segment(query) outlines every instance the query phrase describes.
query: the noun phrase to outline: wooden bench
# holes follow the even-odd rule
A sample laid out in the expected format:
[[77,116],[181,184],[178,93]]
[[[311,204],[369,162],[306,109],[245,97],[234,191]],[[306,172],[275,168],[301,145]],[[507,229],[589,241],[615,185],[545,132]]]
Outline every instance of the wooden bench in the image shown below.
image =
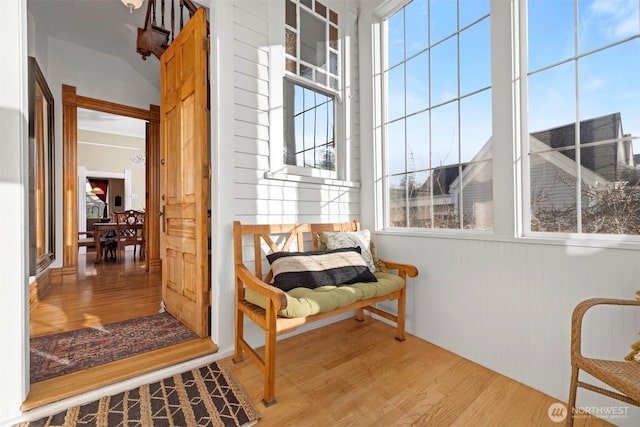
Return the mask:
[[[276,337],[311,322],[355,310],[355,320],[364,321],[364,309],[396,323],[396,340],[405,341],[406,278],[418,276],[417,268],[411,265],[380,260],[388,270],[401,278],[404,284],[401,288],[388,294],[360,300],[327,312],[323,312],[304,317],[288,318],[277,315],[287,306],[287,297],[284,291],[269,284],[274,276],[270,268],[264,276],[263,264],[267,253],[282,251],[320,250],[320,234],[329,231],[360,231],[359,221],[340,223],[312,224],[244,224],[234,221],[235,296],[235,345],[234,362],[242,362],[245,352],[264,374],[264,388],[263,405],[269,406],[275,403]],[[244,339],[244,316],[250,319],[265,332],[264,358]],[[245,300],[245,290],[248,288],[265,297],[265,308],[261,307]],[[373,305],[388,300],[397,300],[397,314],[389,313]],[[253,270],[244,263],[244,253],[253,255],[249,261],[253,263]]]

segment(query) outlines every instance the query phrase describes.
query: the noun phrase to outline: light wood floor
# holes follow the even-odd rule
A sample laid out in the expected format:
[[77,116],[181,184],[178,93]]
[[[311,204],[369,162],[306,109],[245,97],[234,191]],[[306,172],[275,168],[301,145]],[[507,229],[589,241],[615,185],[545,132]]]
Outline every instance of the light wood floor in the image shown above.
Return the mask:
[[[263,417],[258,426],[393,426],[402,425],[425,426],[554,426],[547,414],[548,407],[557,400],[408,334],[406,342],[396,342],[393,328],[381,322],[369,319],[362,323],[349,319],[278,342],[276,392],[277,404],[265,409],[261,402],[263,389],[262,373],[248,358],[235,365],[229,358],[229,364]],[[144,263],[131,261],[120,267],[112,263],[95,266],[90,254],[77,284],[56,287],[31,313],[31,332],[33,336],[91,326],[156,313],[160,299],[160,276],[144,274]],[[162,350],[34,384],[22,409],[27,410],[56,400],[218,350],[208,339],[195,341],[167,351]],[[599,419],[576,419],[576,426],[598,426],[611,425]]]
[[[158,313],[161,299],[161,275],[145,273],[145,262],[133,258],[133,252],[126,251],[126,261],[120,264],[111,262],[94,264],[94,252],[79,256],[79,272],[77,283],[54,286],[30,312],[30,332],[32,337],[40,336],[131,319]],[[21,405],[24,411],[65,398],[208,354],[217,352],[217,347],[207,338],[194,340],[162,349],[32,384],[27,400]]]
[[160,273],[147,274],[145,270],[146,264],[138,259],[133,260],[133,251],[125,251],[125,262],[121,263],[110,262],[94,263],[95,251],[78,257],[79,271],[77,283],[52,286],[49,292],[36,305],[30,312],[30,329],[31,337],[41,336],[156,314],[160,308],[161,294],[161,278]]
[[[261,371],[247,358],[236,365],[229,359],[229,364],[262,415],[259,426],[556,426],[547,415],[548,407],[557,400],[413,336],[409,335],[404,343],[396,341],[393,327],[369,318],[362,323],[349,319],[278,342],[277,347],[276,404],[267,408],[262,405],[263,385]],[[576,426],[599,426],[612,425],[597,419],[575,421]]]

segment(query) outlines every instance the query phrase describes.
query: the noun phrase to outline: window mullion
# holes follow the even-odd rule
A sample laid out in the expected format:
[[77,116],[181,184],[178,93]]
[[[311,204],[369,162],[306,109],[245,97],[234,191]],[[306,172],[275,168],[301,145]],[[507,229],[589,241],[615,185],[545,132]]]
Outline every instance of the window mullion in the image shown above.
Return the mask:
[[579,68],[580,63],[578,59],[579,51],[578,1],[574,0],[574,56],[575,89],[575,138],[574,142],[576,166],[576,229],[577,233],[582,233],[582,180],[581,135],[580,123],[581,119],[580,110],[580,92],[579,87],[580,83]]

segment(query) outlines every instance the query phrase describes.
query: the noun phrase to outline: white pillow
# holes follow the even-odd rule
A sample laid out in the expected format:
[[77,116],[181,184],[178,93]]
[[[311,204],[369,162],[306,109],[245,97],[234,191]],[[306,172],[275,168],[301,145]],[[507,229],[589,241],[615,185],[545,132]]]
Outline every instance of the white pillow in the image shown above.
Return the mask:
[[327,249],[331,250],[336,249],[352,247],[360,247],[362,256],[366,262],[367,266],[372,273],[376,271],[376,269],[370,248],[370,244],[371,236],[370,231],[368,229],[364,230],[351,232],[323,232],[326,238],[327,245]]

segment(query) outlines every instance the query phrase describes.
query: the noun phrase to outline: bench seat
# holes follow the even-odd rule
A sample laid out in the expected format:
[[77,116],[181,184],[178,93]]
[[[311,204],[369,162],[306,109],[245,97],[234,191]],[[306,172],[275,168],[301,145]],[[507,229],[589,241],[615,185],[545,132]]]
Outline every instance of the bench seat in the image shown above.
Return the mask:
[[[323,286],[313,289],[302,287],[295,288],[285,293],[287,301],[286,307],[278,311],[278,316],[289,318],[298,318],[331,311],[352,304],[357,301],[389,294],[400,289],[404,286],[404,280],[398,275],[376,271],[377,282],[368,282],[337,286]],[[267,298],[248,287],[245,291],[245,300],[264,309],[267,307]]]

